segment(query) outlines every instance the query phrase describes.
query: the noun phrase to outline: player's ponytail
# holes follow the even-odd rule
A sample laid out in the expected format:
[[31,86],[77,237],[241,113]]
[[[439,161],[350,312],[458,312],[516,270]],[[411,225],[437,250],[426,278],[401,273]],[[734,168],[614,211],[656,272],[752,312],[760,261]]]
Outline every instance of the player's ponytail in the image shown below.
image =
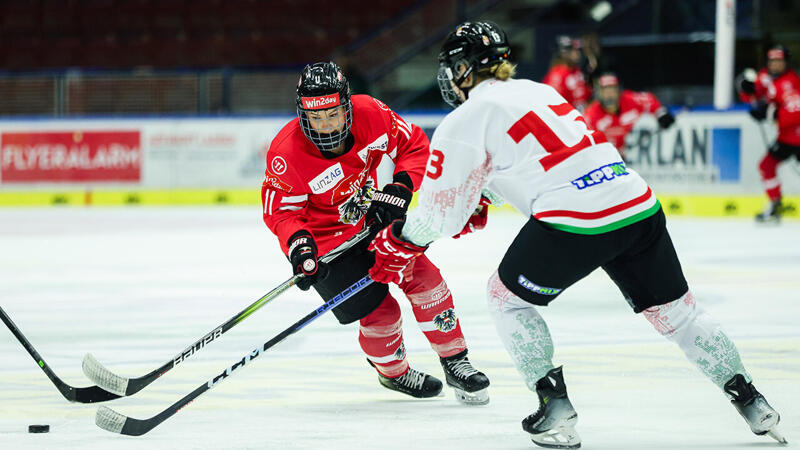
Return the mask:
[[516,72],[516,65],[504,60],[488,68],[478,70],[477,74],[480,79],[495,78],[502,81],[505,81],[515,76]]

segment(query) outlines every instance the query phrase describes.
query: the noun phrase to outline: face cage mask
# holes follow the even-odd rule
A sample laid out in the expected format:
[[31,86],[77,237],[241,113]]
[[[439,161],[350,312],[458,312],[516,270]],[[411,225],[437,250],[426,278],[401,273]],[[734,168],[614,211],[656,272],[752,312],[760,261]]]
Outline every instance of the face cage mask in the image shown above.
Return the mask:
[[454,79],[453,72],[451,68],[442,64],[439,68],[437,76],[437,81],[441,95],[444,101],[454,108],[458,107],[463,102],[459,93],[463,92],[465,98],[467,97],[467,93],[456,86],[461,84],[472,70],[471,65],[459,79]]
[[331,151],[337,148],[345,141],[349,134],[352,123],[352,102],[349,101],[342,105],[345,111],[345,123],[341,131],[337,131],[330,133],[322,133],[313,129],[307,116],[306,111],[312,111],[297,107],[297,111],[300,122],[301,128],[305,136],[321,151]]

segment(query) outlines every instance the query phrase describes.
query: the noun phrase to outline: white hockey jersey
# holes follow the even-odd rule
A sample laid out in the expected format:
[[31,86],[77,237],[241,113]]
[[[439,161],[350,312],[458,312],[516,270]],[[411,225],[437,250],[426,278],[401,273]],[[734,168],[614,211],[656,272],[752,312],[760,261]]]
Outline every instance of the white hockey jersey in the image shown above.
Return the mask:
[[450,236],[460,232],[479,202],[482,190],[487,188],[502,197],[521,213],[538,219],[557,229],[578,234],[599,234],[623,227],[654,214],[660,206],[653,192],[639,175],[625,166],[616,148],[608,142],[602,132],[590,129],[581,114],[550,86],[523,79],[506,81],[485,80],[470,91],[468,100],[446,116],[434,132],[426,174],[419,191],[418,206],[410,212],[403,230],[404,237],[419,245],[425,245],[442,236]]

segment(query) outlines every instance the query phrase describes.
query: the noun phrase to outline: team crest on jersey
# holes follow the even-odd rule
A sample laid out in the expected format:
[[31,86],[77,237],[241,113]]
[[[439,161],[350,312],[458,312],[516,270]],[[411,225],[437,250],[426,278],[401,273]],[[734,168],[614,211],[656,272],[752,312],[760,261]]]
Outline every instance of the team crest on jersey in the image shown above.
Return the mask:
[[346,224],[355,225],[364,217],[370,206],[375,189],[373,180],[368,178],[363,187],[358,189],[343,203],[338,208],[340,216],[339,221]]
[[341,162],[329,167],[309,182],[308,184],[314,194],[320,194],[325,192],[336,186],[336,184],[344,178],[344,173],[341,166]]
[[441,331],[446,333],[451,331],[456,328],[457,322],[457,318],[453,309],[450,308],[435,316],[433,322],[437,329]]

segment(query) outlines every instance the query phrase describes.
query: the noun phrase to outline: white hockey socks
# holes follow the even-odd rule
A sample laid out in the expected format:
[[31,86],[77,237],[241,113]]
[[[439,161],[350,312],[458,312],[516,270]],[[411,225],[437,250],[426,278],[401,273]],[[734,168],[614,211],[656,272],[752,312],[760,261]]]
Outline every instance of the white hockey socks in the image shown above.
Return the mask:
[[742,374],[748,383],[752,381],[750,375],[746,372],[737,349],[733,343],[713,318],[696,304],[691,292],[687,292],[684,296],[670,303],[649,308],[643,311],[645,318],[652,323],[658,332],[679,345],[688,359],[694,363],[713,383],[722,388],[725,383],[737,374]]
[[505,347],[530,390],[536,393],[536,382],[543,377],[553,368],[552,360],[554,349],[548,327],[533,305],[524,301],[506,288],[495,271],[489,280],[487,290],[488,305],[498,333]]

